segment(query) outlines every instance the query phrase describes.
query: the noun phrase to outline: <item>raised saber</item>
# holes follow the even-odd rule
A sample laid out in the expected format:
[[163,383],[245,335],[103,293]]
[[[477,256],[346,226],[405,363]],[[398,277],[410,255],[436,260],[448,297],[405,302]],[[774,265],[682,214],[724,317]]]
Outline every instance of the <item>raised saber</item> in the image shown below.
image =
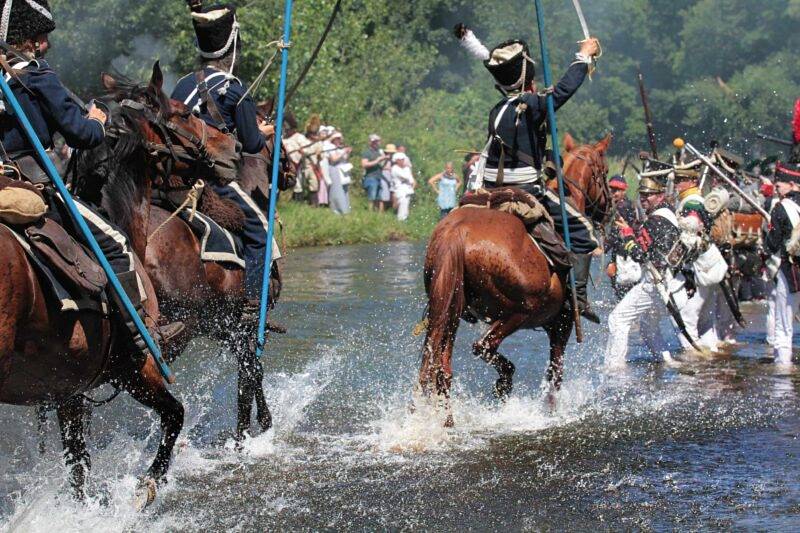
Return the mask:
[[584,36],[586,40],[590,39],[590,34],[587,22],[585,17],[579,0],[572,0],[574,6],[577,13]]

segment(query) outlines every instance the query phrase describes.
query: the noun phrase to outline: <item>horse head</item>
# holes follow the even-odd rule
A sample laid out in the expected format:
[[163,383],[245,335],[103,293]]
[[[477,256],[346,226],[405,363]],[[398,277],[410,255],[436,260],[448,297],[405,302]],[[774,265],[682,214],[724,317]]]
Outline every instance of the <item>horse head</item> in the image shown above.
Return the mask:
[[241,146],[233,137],[211,126],[193,114],[191,110],[181,102],[168,98],[163,91],[164,78],[158,62],[156,62],[148,85],[139,85],[121,77],[103,73],[100,79],[110,98],[109,108],[112,112],[111,135],[138,134],[150,154],[155,157],[165,176],[172,174],[189,175],[194,178],[206,177],[231,180],[236,177],[240,160]]
[[606,154],[613,138],[611,134],[594,144],[588,144],[578,145],[571,135],[567,134],[564,140],[564,173],[566,184],[579,209],[591,217],[594,222],[603,225],[609,221],[612,211],[612,204],[610,191],[607,182],[608,166]]

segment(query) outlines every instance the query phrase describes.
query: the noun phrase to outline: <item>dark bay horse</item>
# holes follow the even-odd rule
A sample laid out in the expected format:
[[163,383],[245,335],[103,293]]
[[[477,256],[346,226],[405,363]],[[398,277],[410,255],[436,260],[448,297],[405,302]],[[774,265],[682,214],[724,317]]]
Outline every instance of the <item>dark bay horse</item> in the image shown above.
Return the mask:
[[[257,418],[262,431],[267,431],[272,426],[272,418],[263,391],[263,365],[255,355],[253,342],[256,334],[253,320],[242,320],[242,309],[245,302],[244,289],[244,270],[234,265],[200,261],[201,243],[187,223],[178,217],[169,218],[171,213],[153,205],[151,212],[147,257],[145,264],[162,304],[162,312],[171,319],[182,319],[187,325],[187,339],[203,335],[212,337],[224,343],[236,357],[238,367],[236,440],[240,441],[251,427],[252,407],[255,402]],[[270,173],[272,143],[259,154],[264,163],[259,172],[246,172],[241,174],[238,185],[251,196],[263,212],[267,214],[268,188],[264,186]],[[272,282],[270,286],[270,303],[274,304],[280,292],[280,278],[277,263],[272,266]],[[281,177],[293,171],[284,164],[289,158],[282,158]]]
[[[22,245],[7,227],[0,226],[0,259],[3,274],[0,278],[0,402],[15,405],[47,405],[56,407],[71,484],[76,496],[82,500],[90,462],[84,435],[84,393],[104,383],[110,383],[130,393],[135,400],[157,412],[161,420],[162,437],[154,460],[137,490],[137,496],[149,504],[155,496],[156,485],[165,479],[175,441],[182,429],[184,408],[168,390],[152,356],[137,358],[130,353],[128,334],[118,330],[105,315],[89,312],[62,312],[59,305],[43,287]],[[136,254],[144,254],[145,232],[140,226],[146,199],[149,204],[148,182],[133,176],[150,174],[156,148],[170,141],[176,150],[188,153],[195,149],[188,137],[201,138],[203,134],[202,122],[170,104],[161,90],[162,73],[156,64],[150,84],[137,93],[117,94],[116,103],[127,100],[135,109],[120,120],[130,142],[124,142],[126,157],[137,163],[139,172],[130,176],[118,176],[108,190],[109,206],[126,223],[121,226],[128,234]],[[136,263],[148,297],[144,303],[150,326],[159,319],[158,300],[141,264]],[[211,141],[206,143],[209,157],[227,158],[236,147],[229,143],[214,145]]]
[[[448,405],[447,425],[452,424],[448,401],[452,377],[451,359],[459,322],[462,317],[485,320],[490,324],[489,331],[473,345],[473,352],[497,370],[499,377],[495,385],[495,394],[504,398],[512,389],[514,365],[497,351],[504,339],[521,329],[544,328],[550,339],[550,361],[547,371],[552,400],[562,381],[564,351],[573,327],[573,317],[565,305],[568,287],[566,276],[556,274],[541,251],[531,240],[523,223],[515,215],[488,209],[460,208],[444,218],[435,229],[428,245],[424,270],[425,287],[428,295],[427,326],[419,383],[424,393],[436,392]],[[611,135],[593,145],[577,145],[568,134],[565,139],[564,162],[565,183],[572,206],[601,224],[610,216],[611,202],[606,179],[608,168],[605,156],[611,141]],[[547,187],[556,191],[556,180],[550,180]]]

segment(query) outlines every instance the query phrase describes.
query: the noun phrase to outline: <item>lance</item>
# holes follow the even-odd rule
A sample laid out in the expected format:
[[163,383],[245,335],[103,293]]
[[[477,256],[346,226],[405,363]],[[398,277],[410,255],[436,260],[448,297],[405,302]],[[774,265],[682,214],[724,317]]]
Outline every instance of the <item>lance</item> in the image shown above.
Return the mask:
[[285,5],[283,38],[284,44],[281,48],[281,67],[277,109],[277,118],[275,126],[275,138],[271,182],[268,221],[267,243],[265,253],[264,273],[262,281],[256,351],[256,356],[260,357],[264,350],[268,309],[269,304],[268,300],[269,296],[270,275],[272,268],[273,244],[279,173],[283,130],[283,121],[286,97],[286,81],[287,77],[289,48],[292,20],[292,0],[286,0]]
[[647,130],[649,142],[651,147],[651,151],[653,158],[657,160],[659,158],[658,154],[656,138],[651,111],[650,109],[648,96],[645,88],[643,74],[639,69],[637,76],[640,94],[645,116],[645,122]]
[[770,224],[771,219],[769,213],[751,197],[747,194],[729,177],[721,170],[707,157],[689,143],[685,143],[685,148],[699,159],[713,172],[727,183],[743,200],[749,204]]
[[[565,243],[568,250],[572,250],[566,205],[564,179],[559,146],[558,133],[553,93],[548,91],[546,98],[548,117],[554,162],[556,167],[559,199],[561,211],[561,219]],[[545,29],[544,15],[541,0],[534,0],[536,10],[545,87],[551,87],[552,79]],[[583,336],[577,300],[574,268],[569,271],[569,281],[571,290],[573,317],[576,329],[576,339],[580,344],[583,340]]]
[[[33,147],[44,170],[64,201],[71,217],[82,234],[107,277],[113,290],[121,301],[125,311],[132,320],[154,358],[161,374],[166,381],[171,384],[175,382],[175,377],[163,357],[159,348],[125,292],[119,280],[97,242],[50,158],[16,97],[3,75],[0,75],[0,88],[6,102],[11,106],[11,110],[25,133],[28,140]],[[6,43],[1,43],[7,47]]]

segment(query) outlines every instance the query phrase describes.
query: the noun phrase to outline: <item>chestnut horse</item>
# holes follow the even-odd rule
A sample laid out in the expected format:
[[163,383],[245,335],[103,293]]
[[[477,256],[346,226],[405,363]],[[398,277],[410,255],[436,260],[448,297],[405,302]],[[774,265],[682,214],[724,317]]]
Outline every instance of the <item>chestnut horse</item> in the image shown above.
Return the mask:
[[[224,343],[236,357],[238,367],[236,440],[241,440],[251,426],[252,405],[255,401],[258,421],[262,431],[266,431],[272,426],[272,418],[263,391],[263,366],[256,356],[252,342],[256,335],[254,321],[241,319],[244,302],[244,270],[235,265],[213,262],[205,262],[200,259],[201,243],[187,223],[179,217],[170,218],[170,212],[153,205],[151,212],[147,258],[145,264],[162,304],[162,314],[171,319],[181,319],[187,324],[188,338],[202,335],[210,336]],[[259,172],[243,172],[238,182],[243,190],[252,196],[263,212],[267,213],[267,194],[265,185],[269,180],[273,146],[271,142],[259,155],[264,163]],[[272,266],[272,281],[270,287],[270,301],[273,306],[281,291],[277,263]],[[282,158],[281,177],[293,172],[286,164],[288,158]],[[279,182],[279,189],[285,181],[283,177]]]
[[[550,339],[550,363],[547,370],[547,379],[551,385],[551,401],[561,384],[564,351],[573,327],[573,317],[566,305],[568,286],[565,274],[558,275],[549,265],[548,260],[531,240],[523,223],[516,216],[495,210],[464,208],[453,211],[436,226],[428,245],[423,276],[429,301],[426,314],[427,328],[419,382],[424,393],[436,392],[448,406],[447,425],[452,424],[448,400],[452,377],[452,353],[460,318],[486,320],[490,325],[489,331],[473,345],[473,352],[497,370],[499,377],[495,385],[495,394],[502,398],[512,390],[514,365],[497,351],[503,340],[520,329],[544,328]],[[576,146],[570,135],[565,138],[564,163],[565,185],[569,193],[568,202],[601,225],[610,215],[611,203],[606,178],[608,171],[605,155],[611,140],[611,135],[593,145]],[[554,191],[558,184],[552,179],[547,186]]]
[[[56,407],[72,487],[77,498],[83,499],[85,480],[91,466],[84,435],[84,393],[104,383],[110,383],[130,393],[134,399],[157,412],[161,420],[162,437],[154,460],[137,490],[137,496],[149,504],[155,496],[155,486],[166,477],[175,441],[182,428],[184,411],[182,405],[167,389],[153,357],[137,357],[130,352],[129,333],[119,331],[107,317],[94,312],[62,312],[59,305],[43,287],[22,245],[7,227],[0,226],[0,256],[4,275],[0,279],[0,402],[15,405],[47,405]],[[138,176],[149,174],[157,147],[171,141],[175,150],[188,153],[196,149],[187,137],[202,138],[203,124],[166,99],[161,89],[162,76],[157,64],[148,87],[135,93],[118,94],[114,106],[125,100],[139,108],[124,117],[115,117],[110,129],[126,130],[126,137],[142,141],[124,143],[127,156],[139,166]],[[133,249],[138,254],[144,254],[144,231],[139,222],[149,202],[148,182],[144,180],[124,180],[121,175],[110,187],[109,196],[127,223],[121,227],[130,236]],[[137,264],[148,297],[144,303],[151,326],[159,318],[157,297],[142,267]],[[206,143],[208,157],[229,158],[236,146],[226,140],[209,138]]]

